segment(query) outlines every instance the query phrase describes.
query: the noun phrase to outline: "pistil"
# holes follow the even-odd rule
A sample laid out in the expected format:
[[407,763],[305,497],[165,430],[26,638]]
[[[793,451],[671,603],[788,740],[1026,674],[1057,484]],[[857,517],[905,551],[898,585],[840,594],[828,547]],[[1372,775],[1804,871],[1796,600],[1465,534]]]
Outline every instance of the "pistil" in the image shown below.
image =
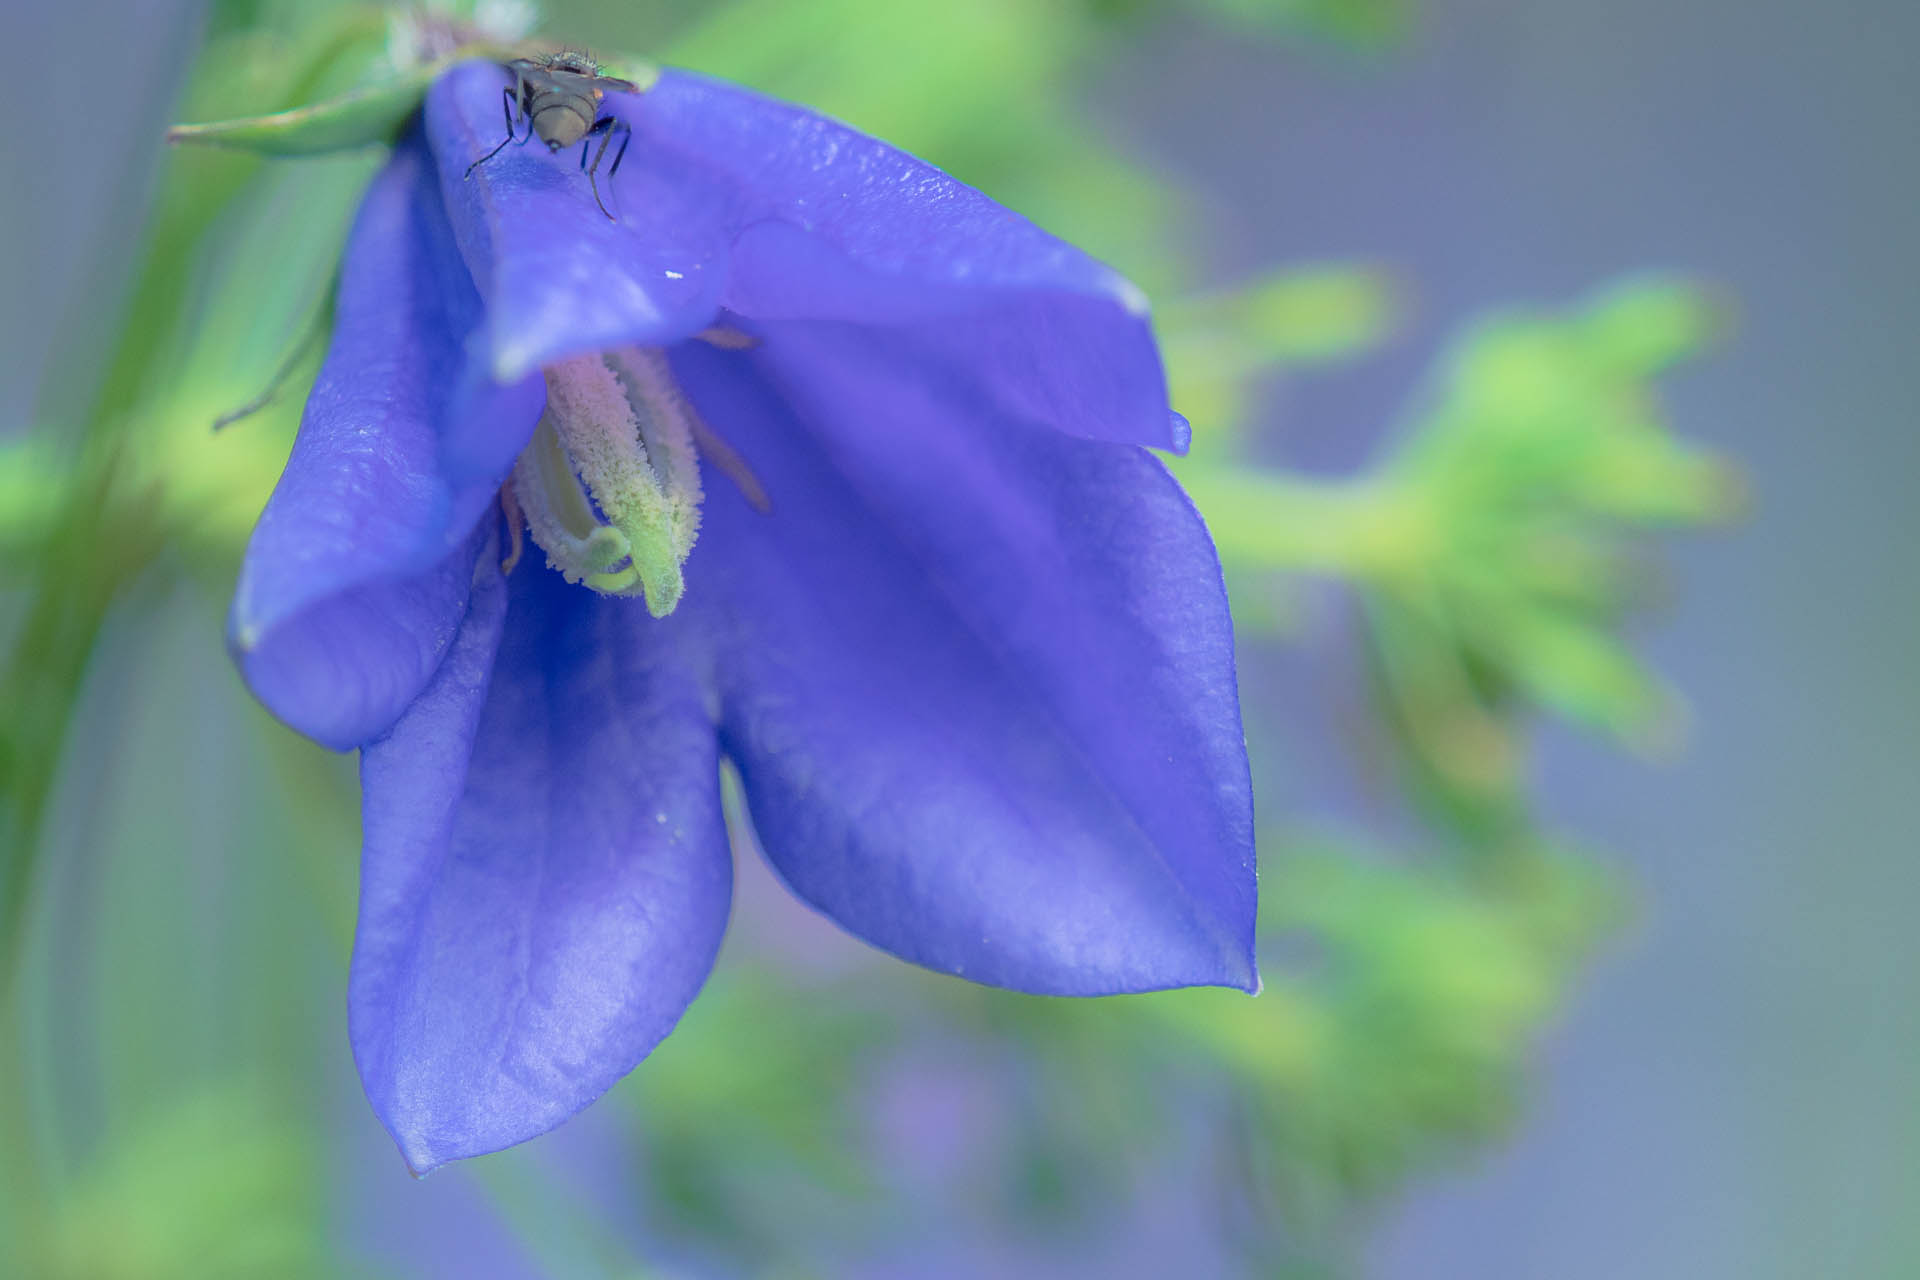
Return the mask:
[[697,536],[702,490],[695,434],[703,431],[660,350],[632,348],[560,362],[547,368],[548,409],[514,469],[511,486],[530,536],[567,580],[611,595],[640,595],[657,618],[671,613],[685,591],[682,569]]

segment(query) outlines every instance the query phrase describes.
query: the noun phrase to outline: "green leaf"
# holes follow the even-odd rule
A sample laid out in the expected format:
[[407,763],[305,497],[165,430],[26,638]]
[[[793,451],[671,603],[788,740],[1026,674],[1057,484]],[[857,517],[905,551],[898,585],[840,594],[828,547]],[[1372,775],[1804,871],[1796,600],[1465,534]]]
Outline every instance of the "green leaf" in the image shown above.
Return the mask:
[[1589,358],[1618,377],[1644,377],[1663,371],[1698,353],[1727,327],[1732,307],[1709,289],[1684,279],[1664,276],[1644,276],[1626,280],[1602,292],[1575,321],[1575,331],[1587,345]]
[[1363,264],[1325,263],[1288,267],[1261,274],[1232,289],[1176,299],[1156,308],[1156,326],[1161,334],[1174,400],[1202,435],[1208,450],[1230,449],[1258,411],[1256,390],[1267,375],[1303,371],[1347,360],[1381,344],[1398,324],[1402,307],[1396,284],[1383,270]]

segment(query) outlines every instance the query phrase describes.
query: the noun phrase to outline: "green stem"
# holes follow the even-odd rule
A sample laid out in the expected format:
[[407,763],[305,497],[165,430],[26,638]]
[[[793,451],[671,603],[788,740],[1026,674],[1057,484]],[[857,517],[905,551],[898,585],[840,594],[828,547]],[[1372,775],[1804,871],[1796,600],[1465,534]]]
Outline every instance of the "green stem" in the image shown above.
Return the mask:
[[[18,968],[20,936],[41,827],[71,717],[100,628],[118,592],[145,568],[164,541],[153,496],[131,491],[116,441],[136,420],[150,396],[156,371],[182,331],[201,248],[217,217],[253,176],[261,162],[248,156],[194,164],[171,160],[130,303],[94,403],[84,422],[73,482],[42,548],[23,624],[0,676],[0,989],[10,988]],[[384,30],[385,16],[370,8],[351,11],[316,36],[312,52],[289,79],[288,98],[311,93],[351,48]]]
[[[0,1026],[8,1029],[0,1059],[0,1149],[4,1149],[12,1227],[31,1229],[47,1222],[51,1198],[37,1153],[41,1150],[19,1054],[19,975],[41,831],[76,707],[105,618],[126,586],[147,569],[167,539],[153,495],[132,489],[117,441],[146,401],[159,367],[179,332],[200,247],[218,215],[252,177],[260,162],[230,156],[184,170],[171,162],[123,320],[81,431],[70,483],[46,529],[28,531],[39,557],[27,584],[25,614],[0,670]],[[306,95],[349,49],[384,29],[384,16],[367,8],[324,31],[311,58],[289,80],[289,96]]]
[[[5,1028],[4,1050],[0,1050],[0,1173],[4,1173],[5,1196],[0,1198],[0,1233],[18,1249],[49,1221],[50,1196],[36,1154],[41,1144],[34,1129],[24,1056],[19,1047],[25,1042],[17,1002],[0,990],[0,1028]],[[0,1261],[5,1261],[5,1248],[0,1246]]]
[[[147,504],[122,502],[122,520],[106,521],[116,483],[118,451],[95,452],[78,481],[70,489],[36,565],[27,612],[0,682],[0,1026],[6,1029],[0,1053],[0,1149],[7,1165],[8,1211],[15,1216],[8,1237],[18,1240],[48,1223],[52,1197],[41,1157],[44,1147],[32,1112],[18,976],[23,968],[26,914],[43,819],[97,635],[116,597],[149,563],[162,538],[143,518],[152,510]],[[88,566],[88,572],[73,573],[75,563]]]
[[[124,323],[88,420],[88,434],[97,438],[102,428],[133,416],[150,390],[154,371],[183,326],[177,322],[192,301],[191,284],[200,267],[200,245],[215,219],[248,184],[264,163],[257,155],[170,155],[157,215],[125,313],[134,322]],[[294,106],[309,100],[352,49],[384,34],[386,15],[372,8],[348,10],[317,36],[312,50],[288,79],[278,107]]]
[[67,496],[35,574],[27,614],[0,679],[0,844],[0,989],[10,988],[19,968],[24,919],[41,826],[98,632],[120,591],[145,569],[164,540],[152,502],[118,494],[119,451],[96,451]]

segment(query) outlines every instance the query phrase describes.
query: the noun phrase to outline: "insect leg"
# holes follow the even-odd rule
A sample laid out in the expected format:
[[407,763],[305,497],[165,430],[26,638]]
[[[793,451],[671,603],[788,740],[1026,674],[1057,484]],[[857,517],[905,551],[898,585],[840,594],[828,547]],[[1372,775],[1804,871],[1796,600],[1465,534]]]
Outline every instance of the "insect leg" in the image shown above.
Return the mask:
[[473,170],[489,160],[510,143],[516,141],[515,109],[518,102],[516,89],[503,89],[503,104],[507,129],[507,136],[489,152],[469,166],[463,178],[470,177]]
[[[597,171],[615,131],[623,132],[622,145],[609,172],[611,176],[615,172],[631,138],[631,126],[622,121],[610,116],[599,119],[588,132],[600,134],[600,144],[595,154],[591,167],[587,170],[596,201],[602,212],[611,220],[615,218],[606,208],[597,188]],[[583,143],[583,164],[585,160],[585,147]]]
[[[514,83],[512,91],[514,107],[527,122],[526,138],[519,139],[522,145],[533,137],[534,131],[534,122],[528,109],[529,99],[524,73],[517,61],[514,65]],[[509,137],[512,135],[512,114],[509,113]]]
[[520,67],[514,66],[514,86],[503,90],[503,113],[506,126],[506,137],[493,149],[469,166],[463,178],[470,177],[475,168],[489,160],[507,145],[516,142],[523,144],[532,137],[534,130],[531,117],[527,115],[528,128],[526,138],[517,138],[516,133],[516,116],[525,116],[526,89],[524,75]]
[[610,178],[617,173],[631,139],[632,133],[631,126],[622,122],[620,126],[623,132],[621,144],[609,169]]

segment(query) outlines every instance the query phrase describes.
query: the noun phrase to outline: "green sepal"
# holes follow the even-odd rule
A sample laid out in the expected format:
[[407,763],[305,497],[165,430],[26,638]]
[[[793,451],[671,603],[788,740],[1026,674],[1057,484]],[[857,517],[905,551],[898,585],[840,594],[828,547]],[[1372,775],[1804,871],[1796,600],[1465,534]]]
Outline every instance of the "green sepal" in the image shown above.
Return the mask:
[[[502,63],[526,56],[526,50],[500,44],[465,44],[448,55],[418,66],[383,84],[373,84],[328,100],[265,115],[243,115],[229,121],[208,121],[202,125],[177,125],[167,131],[167,142],[183,142],[260,155],[317,155],[391,143],[426,95],[426,87],[455,63],[475,58]],[[636,58],[618,58],[603,67],[604,72],[633,82],[644,92],[660,79],[660,68]]]
[[[407,119],[416,111],[429,86],[440,75],[459,62],[476,59],[505,63],[528,53],[525,49],[474,43],[409,71],[386,83],[358,89],[335,98],[265,115],[172,126],[166,140],[276,156],[305,156],[391,143]],[[644,92],[658,80],[658,68],[635,58],[620,58],[603,67],[604,73],[633,81]]]
[[276,156],[312,155],[392,142],[402,125],[418,107],[432,81],[456,62],[472,58],[508,59],[513,52],[486,46],[467,46],[446,57],[414,68],[383,84],[358,89],[335,98],[265,115],[174,126],[167,131],[169,143],[190,143]]

